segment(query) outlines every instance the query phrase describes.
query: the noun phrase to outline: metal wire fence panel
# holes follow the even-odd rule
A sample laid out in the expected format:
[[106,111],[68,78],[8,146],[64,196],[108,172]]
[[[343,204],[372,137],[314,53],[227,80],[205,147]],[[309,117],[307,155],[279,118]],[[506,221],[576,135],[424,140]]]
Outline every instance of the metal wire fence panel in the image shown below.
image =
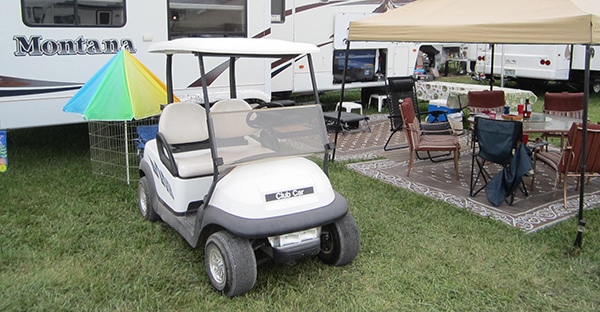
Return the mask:
[[127,121],[88,121],[88,127],[90,146],[90,156],[92,173],[113,178],[127,182],[128,184],[139,179],[138,169],[140,160],[143,154],[144,143],[155,136],[158,123],[158,117],[152,117],[139,120]]

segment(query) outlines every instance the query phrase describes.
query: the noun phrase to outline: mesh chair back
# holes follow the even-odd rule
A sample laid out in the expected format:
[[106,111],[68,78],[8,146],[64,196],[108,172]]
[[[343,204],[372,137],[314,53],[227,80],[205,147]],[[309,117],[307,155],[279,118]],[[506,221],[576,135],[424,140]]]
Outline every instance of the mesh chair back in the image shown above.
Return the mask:
[[513,150],[522,137],[522,123],[517,121],[499,120],[487,119],[489,118],[475,117],[474,140],[479,146],[478,156],[488,161],[505,166],[509,164],[513,156]]
[[400,77],[387,77],[387,89],[389,100],[389,105],[392,127],[393,129],[397,129],[401,127],[403,122],[399,102],[407,97],[413,99],[413,106],[415,106],[415,111],[418,112],[418,104],[416,96],[415,83],[413,76],[404,76]]

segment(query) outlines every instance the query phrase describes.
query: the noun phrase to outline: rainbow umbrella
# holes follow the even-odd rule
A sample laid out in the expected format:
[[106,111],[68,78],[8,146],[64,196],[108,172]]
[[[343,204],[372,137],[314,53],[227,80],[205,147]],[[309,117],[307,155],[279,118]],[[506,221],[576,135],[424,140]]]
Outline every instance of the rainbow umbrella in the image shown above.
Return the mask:
[[120,50],[115,56],[87,81],[63,108],[63,111],[81,114],[87,120],[124,121],[143,118],[159,114],[161,104],[166,104],[167,94],[165,84],[144,65],[126,50]]
[[[104,121],[124,121],[124,142],[127,184],[130,184],[129,165],[128,122],[134,119],[141,119],[160,114],[161,110],[161,104],[166,104],[167,98],[166,85],[144,65],[126,50],[120,50],[117,54],[85,83],[63,108],[63,111],[81,114],[85,120]],[[174,97],[175,103],[180,101]]]

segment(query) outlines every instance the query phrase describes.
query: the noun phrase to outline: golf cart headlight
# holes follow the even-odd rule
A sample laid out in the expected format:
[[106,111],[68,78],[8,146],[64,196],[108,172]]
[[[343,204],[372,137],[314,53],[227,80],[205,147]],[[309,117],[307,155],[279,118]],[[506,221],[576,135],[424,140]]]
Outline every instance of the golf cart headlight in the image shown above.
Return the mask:
[[316,239],[320,237],[320,227],[301,231],[272,237],[268,237],[269,242],[272,247],[283,247],[289,245],[296,244],[305,241]]

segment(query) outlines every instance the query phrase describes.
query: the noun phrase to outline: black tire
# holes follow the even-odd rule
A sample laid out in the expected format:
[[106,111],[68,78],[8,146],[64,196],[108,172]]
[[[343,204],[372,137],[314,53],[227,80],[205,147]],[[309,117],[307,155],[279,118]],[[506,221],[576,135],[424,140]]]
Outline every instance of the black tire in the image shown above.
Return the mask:
[[206,242],[204,251],[205,257],[205,267],[211,283],[216,290],[231,298],[245,293],[252,289],[256,281],[257,275],[257,268],[256,259],[251,244],[248,240],[233,235],[226,231],[219,231],[209,236]]
[[318,256],[323,262],[330,265],[339,266],[345,265],[351,262],[358,254],[360,246],[360,233],[356,221],[349,212],[345,216],[333,223],[322,227],[321,234],[321,249]]
[[591,88],[593,92],[597,94],[600,93],[600,79],[593,80]]
[[160,220],[160,216],[156,212],[152,204],[152,200],[151,199],[152,193],[149,186],[148,178],[144,176],[140,178],[138,186],[138,207],[141,214],[145,219],[152,222]]

